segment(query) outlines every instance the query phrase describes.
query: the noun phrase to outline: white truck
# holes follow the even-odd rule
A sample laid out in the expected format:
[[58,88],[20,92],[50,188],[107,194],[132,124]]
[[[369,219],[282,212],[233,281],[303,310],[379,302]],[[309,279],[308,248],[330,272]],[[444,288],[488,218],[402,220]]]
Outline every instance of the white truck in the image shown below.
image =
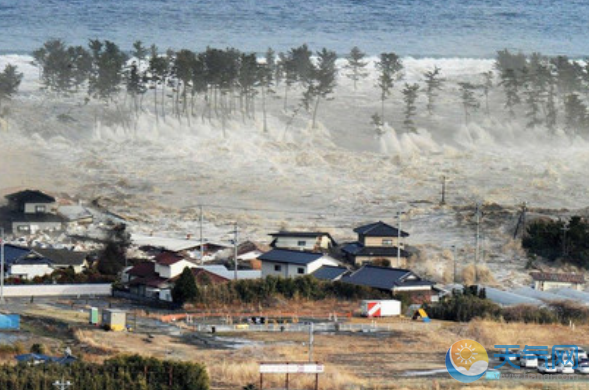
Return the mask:
[[363,300],[361,306],[361,312],[362,316],[367,317],[384,317],[397,316],[401,314],[401,302],[396,300]]

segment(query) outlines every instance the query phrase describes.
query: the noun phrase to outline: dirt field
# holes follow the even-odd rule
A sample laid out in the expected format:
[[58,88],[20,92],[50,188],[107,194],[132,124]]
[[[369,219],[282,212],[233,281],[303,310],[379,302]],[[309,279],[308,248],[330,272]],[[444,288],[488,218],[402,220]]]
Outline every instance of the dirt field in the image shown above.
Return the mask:
[[[519,383],[500,381],[496,383],[481,380],[475,385],[462,385],[444,373],[444,355],[451,344],[462,339],[474,339],[483,344],[490,355],[498,351],[492,350],[495,344],[536,345],[573,344],[585,345],[589,327],[546,326],[475,321],[468,324],[439,323],[434,326],[418,324],[412,328],[405,327],[385,333],[358,332],[320,333],[314,334],[313,359],[326,365],[326,373],[320,376],[321,388],[338,390],[367,388],[448,389],[518,388]],[[35,304],[23,306],[22,330],[17,341],[24,352],[34,343],[44,344],[50,353],[59,354],[67,345],[84,360],[98,362],[120,353],[131,354],[135,353],[169,359],[204,362],[208,368],[213,389],[238,389],[249,383],[259,383],[258,365],[259,361],[307,361],[309,357],[308,333],[283,332],[194,333],[181,324],[163,324],[153,318],[138,317],[138,332],[108,332],[88,325],[86,312],[76,307]],[[539,384],[524,382],[521,388],[589,389],[588,383],[560,384]],[[313,376],[291,376],[290,383],[292,389],[312,388]],[[284,377],[280,375],[269,375],[264,380],[264,388],[284,388]],[[3,361],[13,361],[11,353],[0,354]],[[353,318],[354,323],[368,320]],[[386,320],[394,328],[395,321]]]

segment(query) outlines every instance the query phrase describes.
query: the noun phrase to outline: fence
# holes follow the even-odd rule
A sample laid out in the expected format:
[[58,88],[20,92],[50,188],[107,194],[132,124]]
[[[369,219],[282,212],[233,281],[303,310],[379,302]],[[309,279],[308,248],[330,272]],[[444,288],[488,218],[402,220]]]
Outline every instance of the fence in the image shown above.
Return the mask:
[[[429,330],[436,330],[440,328],[440,323],[425,323],[417,321],[409,321],[405,322],[400,322],[385,324],[361,324],[339,323],[313,323],[313,330],[316,332],[379,332],[402,331]],[[224,324],[216,325],[193,324],[194,330],[201,332],[218,332],[309,332],[309,325],[304,323],[292,324],[240,324],[228,325]]]
[[111,284],[62,284],[58,285],[4,285],[4,297],[39,297],[86,296],[110,296],[112,293],[112,289]]

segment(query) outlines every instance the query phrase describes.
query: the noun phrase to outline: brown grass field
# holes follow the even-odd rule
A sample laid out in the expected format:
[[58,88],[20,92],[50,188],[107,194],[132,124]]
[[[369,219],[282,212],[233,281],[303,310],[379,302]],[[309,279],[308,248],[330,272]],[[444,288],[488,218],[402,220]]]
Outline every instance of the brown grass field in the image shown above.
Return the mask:
[[[341,390],[366,389],[508,389],[589,389],[589,383],[547,383],[499,381],[493,382],[481,380],[469,385],[463,385],[442,372],[434,377],[406,377],[408,371],[444,369],[444,355],[451,344],[462,339],[473,339],[485,346],[490,355],[494,354],[493,345],[502,344],[533,345],[574,344],[585,345],[589,331],[588,326],[578,326],[574,329],[559,325],[512,324],[476,320],[466,324],[444,322],[435,327],[417,323],[413,329],[406,327],[386,333],[360,333],[314,334],[313,359],[326,365],[326,373],[320,376],[320,389]],[[86,325],[87,315],[78,309],[63,311],[40,306],[28,309],[23,320],[23,339],[18,341],[20,350],[29,350],[31,343],[43,343],[51,353],[59,353],[66,345],[85,360],[98,362],[117,354],[141,354],[167,359],[175,359],[205,363],[209,371],[212,388],[221,390],[238,389],[249,383],[259,384],[258,363],[262,361],[308,361],[308,335],[304,333],[284,332],[238,332],[213,335],[209,334],[195,335],[185,328],[179,327],[173,332],[162,333],[122,332],[109,332]],[[291,375],[289,381],[291,389],[312,389],[314,376]],[[284,388],[284,375],[267,375],[264,379],[264,389]],[[14,351],[0,351],[0,359],[11,362]],[[239,348],[230,348],[234,341],[238,342]],[[394,325],[398,320],[381,320]],[[355,323],[368,320],[352,318]]]

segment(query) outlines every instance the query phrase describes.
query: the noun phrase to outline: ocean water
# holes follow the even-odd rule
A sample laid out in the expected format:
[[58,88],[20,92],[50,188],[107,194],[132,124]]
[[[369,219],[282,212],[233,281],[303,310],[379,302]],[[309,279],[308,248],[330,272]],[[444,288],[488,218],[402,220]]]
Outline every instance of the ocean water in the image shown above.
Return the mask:
[[232,46],[245,51],[262,52],[271,46],[278,52],[305,42],[315,49],[327,47],[343,55],[355,44],[371,55],[386,51],[394,51],[404,56],[427,57],[459,57],[490,58],[498,50],[504,48],[529,52],[540,51],[546,54],[564,54],[579,58],[589,54],[589,1],[583,0],[43,0],[42,0],[0,0],[0,53],[28,54],[49,38],[62,38],[70,44],[85,44],[89,38],[110,39],[129,50],[133,41],[140,39],[148,44],[155,43],[161,48],[187,48],[200,51],[207,46],[221,47]]

